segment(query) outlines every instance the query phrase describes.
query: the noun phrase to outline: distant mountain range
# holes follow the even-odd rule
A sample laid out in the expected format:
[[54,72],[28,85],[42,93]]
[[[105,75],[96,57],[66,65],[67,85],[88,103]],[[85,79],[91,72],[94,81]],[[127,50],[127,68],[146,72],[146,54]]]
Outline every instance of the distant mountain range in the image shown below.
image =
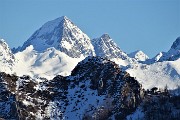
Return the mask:
[[[117,63],[122,69],[127,71],[144,85],[145,88],[148,88],[152,86],[156,83],[157,86],[162,87],[167,84],[168,84],[171,89],[177,88],[175,87],[180,84],[180,72],[179,68],[180,48],[180,38],[177,38],[168,52],[161,52],[151,59],[144,53],[140,50],[127,54],[121,50],[119,46],[114,42],[108,34],[103,34],[101,37],[90,40],[90,38],[84,33],[69,19],[65,16],[61,17],[46,23],[41,27],[37,30],[33,34],[22,46],[16,49],[10,50],[7,44],[3,39],[0,43],[1,51],[1,55],[0,57],[2,66],[0,70],[9,73],[15,73],[18,75],[29,75],[32,77],[44,77],[50,79],[57,75],[61,75],[65,76],[70,74],[73,69],[77,64],[79,62],[88,56],[98,56],[102,57],[107,58]],[[157,81],[155,82],[149,82],[151,81]],[[160,83],[163,81],[163,84]]]

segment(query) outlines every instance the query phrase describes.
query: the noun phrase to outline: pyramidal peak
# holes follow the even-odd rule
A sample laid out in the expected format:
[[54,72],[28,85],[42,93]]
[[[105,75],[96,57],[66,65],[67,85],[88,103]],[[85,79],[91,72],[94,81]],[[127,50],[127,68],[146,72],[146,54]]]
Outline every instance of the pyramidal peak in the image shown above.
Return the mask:
[[50,21],[46,22],[43,26],[47,24],[53,24],[57,23],[58,24],[62,22],[64,24],[68,22],[72,22],[71,23],[73,22],[66,16],[62,16],[60,17]]
[[69,27],[68,24],[71,24],[75,26],[73,22],[66,16],[62,16],[62,17],[57,18],[44,24],[45,26],[45,24],[49,25],[48,24],[50,25],[55,24],[53,25],[57,24],[56,25],[62,24],[63,27]]
[[90,56],[95,55],[93,46],[92,45],[89,37],[84,33],[69,19],[65,16],[63,16],[61,17],[56,19],[48,22],[46,23],[33,34],[24,44],[21,49],[21,51],[25,50],[25,48],[33,44],[34,50],[39,51],[44,51],[48,48],[53,47],[58,50],[62,52],[63,52],[69,56],[74,58],[78,58],[82,56],[87,57],[85,56]]

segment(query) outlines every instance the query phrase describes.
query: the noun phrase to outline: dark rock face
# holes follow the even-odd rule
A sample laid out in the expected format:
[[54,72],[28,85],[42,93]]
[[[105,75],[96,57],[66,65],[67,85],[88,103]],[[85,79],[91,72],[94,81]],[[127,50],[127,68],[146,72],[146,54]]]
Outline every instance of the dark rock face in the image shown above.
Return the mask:
[[[11,76],[4,73],[0,73],[0,118],[9,119],[17,119],[19,118],[18,114],[17,105],[16,96],[13,92],[15,87],[17,86],[15,85],[10,83],[15,83],[13,82],[17,80],[17,77],[15,76]],[[5,79],[7,80],[4,80]]]
[[[149,94],[145,94],[144,100],[140,106],[141,107],[144,114],[144,119],[147,120],[166,120],[164,119],[171,120],[178,120],[180,117],[180,97],[179,95],[175,96],[177,95],[172,96],[168,90],[166,86],[163,91],[155,91],[157,90],[155,86],[154,89],[153,87],[150,92],[147,91],[145,92]],[[176,90],[180,90],[179,88]]]
[[78,64],[72,72],[72,76],[80,75],[83,73],[84,75],[78,79],[79,82],[85,80],[89,79],[91,82],[91,86],[89,87],[93,90],[96,90],[99,96],[104,95],[105,95],[107,100],[107,98],[111,99],[110,106],[111,104],[111,112],[109,109],[107,114],[108,114],[106,119],[112,115],[113,114],[116,118],[120,118],[124,119],[125,118],[127,114],[131,113],[139,104],[141,100],[140,93],[142,89],[141,90],[141,85],[132,77],[130,77],[128,73],[124,71],[121,70],[118,65],[113,62],[103,58],[97,57],[88,57],[83,61]]
[[[42,90],[35,87],[41,86],[42,83],[38,83],[38,82],[32,79],[28,76],[24,76],[19,78],[17,84],[18,84],[16,93],[18,102],[19,103],[18,105],[20,113],[20,115],[19,115],[21,119],[37,119],[39,114],[40,114],[46,118],[47,116],[45,112],[45,109],[49,102],[51,98],[50,99],[50,95],[49,91],[45,90],[42,91]],[[42,80],[43,82],[47,80]]]
[[0,76],[0,84],[1,88],[0,89],[1,93],[0,95],[2,99],[0,101],[1,106],[0,113],[0,118],[9,119],[37,119],[39,114],[43,116],[44,116],[45,119],[47,115],[44,112],[47,105],[51,99],[49,96],[50,96],[50,93],[46,90],[41,91],[41,89],[36,89],[35,87],[39,84],[40,87],[42,85],[28,76],[26,76],[18,77],[14,75],[4,74],[6,73],[1,73]]
[[[13,94],[10,98],[2,100],[7,104],[10,100],[13,103],[7,105],[13,108],[14,112],[7,112],[6,113],[4,109],[0,109],[0,117],[6,119],[9,114],[9,118],[22,119],[106,119],[110,118],[115,117],[115,119],[123,119],[129,114],[134,111],[139,104],[141,100],[140,94],[141,90],[141,85],[132,77],[130,77],[128,73],[121,70],[117,64],[106,59],[98,57],[88,57],[78,64],[72,72],[72,75],[67,77],[57,76],[52,80],[49,81],[45,79],[41,78],[35,80],[27,76],[18,77],[0,73],[1,79],[0,85],[3,86],[5,81],[8,87],[5,89],[8,93],[3,93],[7,96],[6,94]],[[3,106],[5,108],[8,106]],[[7,113],[8,115],[4,114]]]

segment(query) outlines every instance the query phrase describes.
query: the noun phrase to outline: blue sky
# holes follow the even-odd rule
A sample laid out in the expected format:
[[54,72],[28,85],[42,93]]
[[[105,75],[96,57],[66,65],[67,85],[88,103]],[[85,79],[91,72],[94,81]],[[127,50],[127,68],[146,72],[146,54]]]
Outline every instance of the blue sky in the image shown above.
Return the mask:
[[66,15],[70,19],[84,32],[91,38],[95,38],[99,37],[104,33],[108,33],[111,37],[119,46],[122,50],[128,53],[137,50],[141,50],[151,57],[155,56],[158,52],[163,51],[168,51],[170,47],[177,37],[180,36],[180,0],[0,0],[0,37],[6,40],[10,47],[15,47],[20,46],[40,27],[46,22],[52,20],[61,16]]

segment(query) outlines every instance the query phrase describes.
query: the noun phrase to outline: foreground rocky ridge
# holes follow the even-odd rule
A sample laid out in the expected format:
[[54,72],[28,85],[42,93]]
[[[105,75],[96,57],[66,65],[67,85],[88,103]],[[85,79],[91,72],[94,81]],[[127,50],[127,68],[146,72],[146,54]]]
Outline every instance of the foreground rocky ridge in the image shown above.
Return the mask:
[[[169,113],[166,117],[176,119],[180,116],[179,101],[175,100],[180,98],[176,95],[175,98],[168,93],[166,88],[163,92],[157,91],[156,87],[151,89],[151,91],[145,91],[137,81],[126,72],[121,70],[118,65],[111,61],[110,60],[98,57],[88,57],[81,62],[75,67],[70,76],[65,77],[58,75],[54,79],[50,80],[43,78],[32,79],[31,77],[27,76],[18,77],[14,75],[10,75],[5,73],[0,73],[0,106],[0,118],[7,119],[25,119],[29,120],[40,119],[66,119],[64,120],[78,119],[91,120],[98,119],[96,120],[113,119],[119,120],[124,119],[130,119],[135,118],[134,115],[140,107],[143,114],[142,119],[146,119],[157,118],[156,116],[149,114],[156,108],[164,110],[163,115],[168,109]],[[161,112],[158,112],[156,115],[163,119]],[[153,102],[155,105],[149,108],[148,106],[152,104]],[[160,104],[164,109],[159,108]],[[169,111],[169,107],[174,111]]]
[[[1,87],[1,97],[0,104],[4,107],[1,107],[0,112],[0,118],[9,119],[73,119],[86,119],[90,114],[93,120],[94,119],[101,116],[105,119],[112,117],[119,118],[125,118],[127,114],[136,109],[141,100],[140,94],[141,86],[134,78],[130,77],[128,73],[122,71],[117,64],[106,59],[98,57],[88,57],[83,61],[78,64],[72,72],[71,76],[66,77],[60,76],[56,76],[53,80],[47,81],[49,80],[43,78],[33,79],[27,76],[18,77],[14,75],[9,75],[5,73],[0,73]],[[98,111],[103,113],[103,115],[99,115]]]

